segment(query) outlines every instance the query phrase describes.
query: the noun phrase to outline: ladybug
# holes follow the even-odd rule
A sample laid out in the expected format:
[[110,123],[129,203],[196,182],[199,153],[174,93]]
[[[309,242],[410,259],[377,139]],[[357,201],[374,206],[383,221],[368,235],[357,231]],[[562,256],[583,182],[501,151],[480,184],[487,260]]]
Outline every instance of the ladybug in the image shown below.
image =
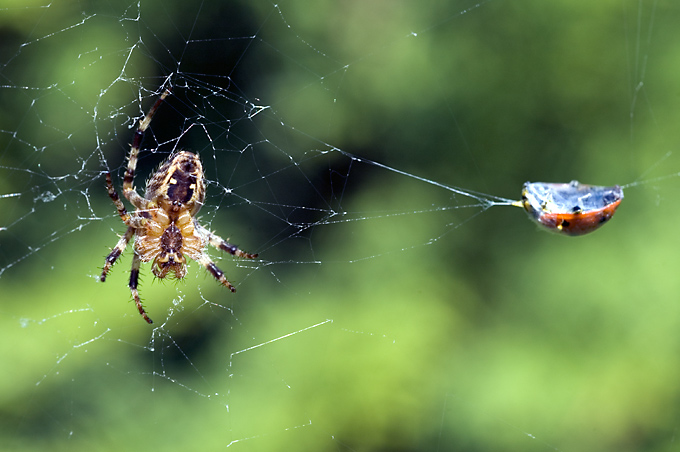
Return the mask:
[[586,234],[599,228],[613,216],[623,198],[623,189],[618,185],[608,187],[582,184],[575,180],[568,183],[556,183],[528,182],[523,185],[522,201],[517,201],[514,205],[523,207],[534,221],[553,231],[567,235],[574,236]]

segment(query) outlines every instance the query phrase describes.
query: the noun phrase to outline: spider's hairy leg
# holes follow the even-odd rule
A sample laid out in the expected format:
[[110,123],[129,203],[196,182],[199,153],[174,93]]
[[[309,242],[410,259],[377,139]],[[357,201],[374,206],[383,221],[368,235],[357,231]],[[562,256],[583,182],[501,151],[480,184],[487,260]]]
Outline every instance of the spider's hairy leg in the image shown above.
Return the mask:
[[125,234],[121,237],[116,245],[109,254],[106,258],[105,265],[101,274],[100,279],[101,282],[104,282],[108,273],[113,265],[120,256],[128,244],[130,240],[134,234],[135,228],[129,225]]
[[202,255],[198,257],[197,262],[201,263],[213,276],[216,279],[223,285],[227,287],[231,292],[235,292],[236,288],[228,281],[224,273],[206,254],[202,254]]
[[140,268],[141,260],[139,256],[136,251],[134,252],[130,276],[129,288],[130,288],[133,298],[140,313],[147,323],[152,324],[153,322],[148,316],[142,305],[137,287],[138,285],[139,272]]
[[138,209],[143,210],[147,208],[148,200],[146,200],[136,192],[133,185],[135,172],[137,164],[139,150],[141,146],[145,132],[148,128],[153,117],[163,101],[170,93],[171,89],[167,88],[155,103],[144,118],[140,120],[131,146],[127,168],[125,172],[123,183],[123,192],[125,197]]
[[238,246],[231,244],[195,221],[194,224],[195,228],[208,239],[209,243],[216,248],[238,257],[250,259],[254,259],[258,257],[258,253],[252,254],[248,253],[238,248]]
[[118,213],[124,223],[129,224],[130,220],[130,217],[113,184],[110,172],[108,170],[105,175],[106,179],[107,192],[117,209]]

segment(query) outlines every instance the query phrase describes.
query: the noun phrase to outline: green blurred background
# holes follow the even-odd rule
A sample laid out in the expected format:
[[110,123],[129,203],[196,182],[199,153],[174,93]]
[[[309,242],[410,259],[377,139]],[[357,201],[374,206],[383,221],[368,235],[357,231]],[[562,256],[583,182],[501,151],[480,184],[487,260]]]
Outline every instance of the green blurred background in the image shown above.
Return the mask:
[[[676,434],[680,419],[680,321],[676,218],[680,221],[680,177],[654,179],[680,172],[679,8],[675,2],[588,1],[450,1],[192,2],[145,0],[138,2],[6,2],[0,9],[0,196],[0,217],[0,450],[194,450],[515,451],[677,451]],[[103,169],[108,165],[119,185],[136,119],[153,103],[155,92],[169,74],[176,90],[151,125],[136,181],[138,189],[153,168],[177,145],[201,152],[210,184],[202,222],[262,258],[257,262],[218,261],[240,290],[228,294],[194,264],[185,282],[155,282],[146,267],[140,290],[155,328],[139,319],[127,289],[130,249],[104,285],[96,281],[105,255],[124,229],[104,189]],[[524,181],[571,181],[608,185],[646,182],[625,188],[625,200],[611,223],[593,235],[569,239],[538,230],[518,208],[483,208],[475,199],[455,194],[408,175],[515,200]],[[398,174],[359,159],[376,160],[408,174]],[[252,117],[256,105],[270,107]]]

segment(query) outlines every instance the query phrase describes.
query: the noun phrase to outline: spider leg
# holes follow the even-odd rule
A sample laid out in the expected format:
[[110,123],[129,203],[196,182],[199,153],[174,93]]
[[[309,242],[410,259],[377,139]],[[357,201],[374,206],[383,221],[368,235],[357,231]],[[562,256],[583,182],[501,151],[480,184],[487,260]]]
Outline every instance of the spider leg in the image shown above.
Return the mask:
[[242,258],[253,259],[257,258],[258,254],[250,254],[238,248],[238,246],[231,244],[195,221],[194,222],[194,226],[200,234],[207,238],[210,244],[216,248]]
[[236,288],[228,281],[223,271],[205,254],[201,254],[197,260],[197,262],[201,263],[213,276],[216,279],[223,285],[227,287],[231,292],[235,292]]
[[108,170],[105,175],[106,179],[107,192],[117,209],[122,221],[129,225],[130,220],[130,216],[126,209],[117,192],[113,184],[110,172]]
[[133,298],[140,313],[147,323],[152,324],[153,322],[148,316],[142,305],[137,287],[138,285],[139,272],[140,268],[141,260],[139,256],[135,250],[133,257],[132,265],[130,274],[130,278],[129,287],[131,291]]
[[170,93],[171,88],[167,88],[155,103],[144,118],[139,121],[138,127],[131,145],[128,164],[124,177],[123,184],[123,192],[125,197],[139,210],[147,210],[149,201],[137,193],[133,185],[135,171],[137,164],[139,150],[141,146],[145,132],[148,128],[154,115],[161,104]]
[[129,225],[125,234],[121,237],[116,245],[109,254],[106,258],[102,273],[100,277],[100,281],[104,282],[109,271],[116,261],[120,256],[126,247],[130,240],[134,234],[135,228]]
[[139,228],[143,226],[143,218],[141,218],[135,214],[131,215],[128,213],[126,208],[119,196],[113,184],[110,172],[108,170],[105,175],[108,194],[116,207],[119,215],[124,223],[129,226],[135,228]]

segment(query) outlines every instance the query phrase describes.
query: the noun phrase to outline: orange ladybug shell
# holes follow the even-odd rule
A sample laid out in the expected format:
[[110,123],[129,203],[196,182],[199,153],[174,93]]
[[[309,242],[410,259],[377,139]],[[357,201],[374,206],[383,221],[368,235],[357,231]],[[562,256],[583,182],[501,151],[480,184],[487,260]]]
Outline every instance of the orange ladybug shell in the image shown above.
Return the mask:
[[577,180],[569,183],[525,183],[523,188],[521,204],[533,220],[550,230],[567,235],[574,236],[586,234],[599,228],[611,218],[623,199],[623,191],[619,185],[609,187],[581,184]]

